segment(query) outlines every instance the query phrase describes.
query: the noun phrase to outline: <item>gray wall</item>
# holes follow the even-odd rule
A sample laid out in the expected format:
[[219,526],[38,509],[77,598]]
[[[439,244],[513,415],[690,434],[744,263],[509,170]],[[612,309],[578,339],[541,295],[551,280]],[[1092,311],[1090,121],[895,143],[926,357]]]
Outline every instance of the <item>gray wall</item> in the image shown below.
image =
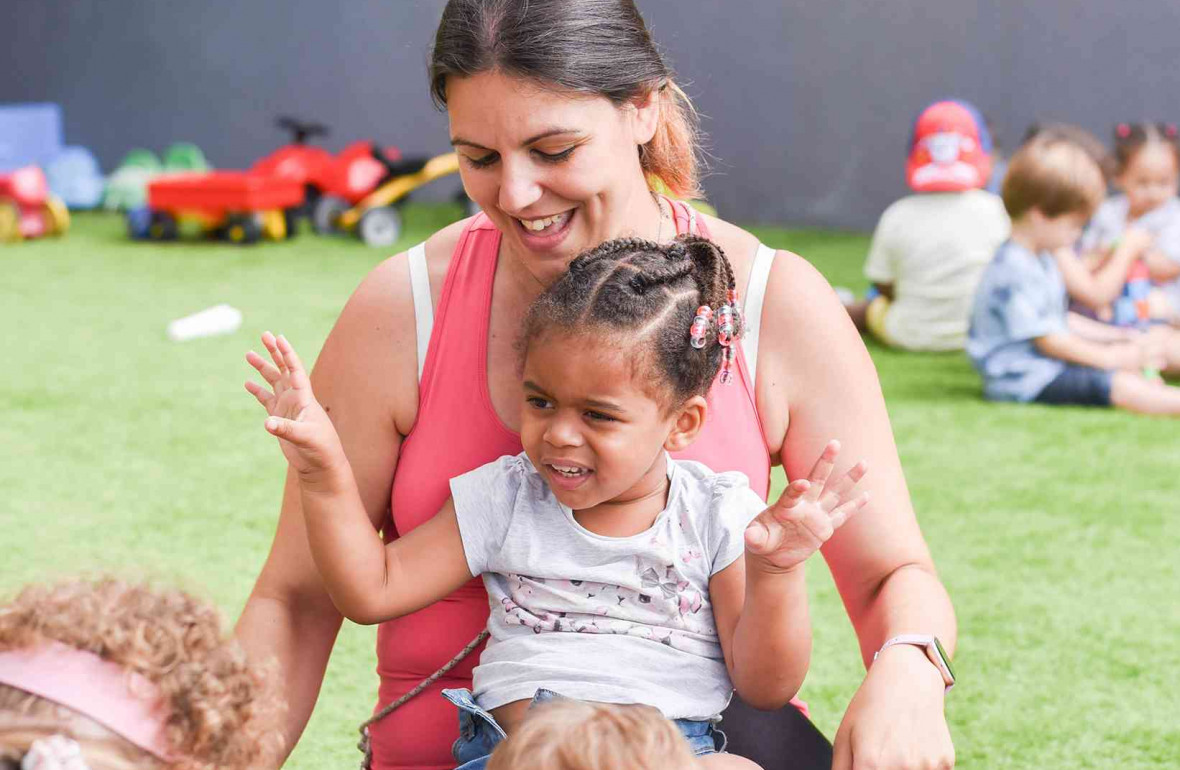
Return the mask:
[[[703,113],[715,161],[705,189],[724,214],[738,221],[869,228],[889,201],[905,193],[902,170],[910,120],[927,101],[951,95],[971,100],[991,118],[1003,142],[1010,147],[1033,119],[1076,121],[1106,137],[1113,121],[1180,118],[1180,93],[1174,67],[1180,56],[1180,4],[1170,0],[1043,0],[1032,3],[975,3],[960,0],[638,0],[650,25]],[[330,123],[334,134],[324,143],[334,149],[355,138],[376,138],[419,154],[446,150],[446,123],[428,102],[425,74],[426,51],[444,0],[185,0],[0,0],[0,50],[11,64],[0,68],[0,101],[52,100],[64,105],[66,141],[91,146],[107,169],[133,145],[160,149],[172,140],[194,140],[219,167],[245,166],[281,142],[271,118],[288,112]]]

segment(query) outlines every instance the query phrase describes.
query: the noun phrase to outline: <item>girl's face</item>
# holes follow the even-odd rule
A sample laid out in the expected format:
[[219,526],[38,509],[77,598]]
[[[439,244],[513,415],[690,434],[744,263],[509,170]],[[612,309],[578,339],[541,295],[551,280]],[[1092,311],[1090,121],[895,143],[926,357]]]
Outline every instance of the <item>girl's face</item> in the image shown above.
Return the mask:
[[653,137],[659,112],[655,99],[644,105],[617,107],[605,97],[546,89],[533,82],[491,71],[464,78],[449,78],[447,86],[451,141],[459,155],[464,189],[502,231],[506,246],[544,286],[553,283],[576,254],[625,233],[653,237],[658,208],[650,195],[638,156],[638,147]]
[[705,399],[694,398],[672,413],[636,384],[635,368],[630,359],[636,352],[618,347],[618,343],[584,334],[574,335],[551,333],[530,342],[525,360],[521,438],[526,454],[561,502],[575,510],[586,510],[607,501],[622,503],[643,497],[663,485],[666,468],[662,458],[665,450],[676,451],[690,444],[704,418]]
[[1117,184],[1127,196],[1129,205],[1128,218],[1134,219],[1158,207],[1177,195],[1180,187],[1180,171],[1177,167],[1177,158],[1172,148],[1161,142],[1147,142],[1130,159],[1126,166],[1116,179]]

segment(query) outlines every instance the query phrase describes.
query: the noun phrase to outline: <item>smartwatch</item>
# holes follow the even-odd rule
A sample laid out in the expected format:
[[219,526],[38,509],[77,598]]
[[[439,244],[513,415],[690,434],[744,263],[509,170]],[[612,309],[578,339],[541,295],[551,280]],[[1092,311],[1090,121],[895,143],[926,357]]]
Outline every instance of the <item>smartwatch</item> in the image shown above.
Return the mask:
[[949,658],[938,639],[934,635],[914,634],[904,634],[888,639],[874,655],[873,661],[886,649],[895,645],[911,645],[923,648],[929,660],[939,670],[945,685],[945,692],[950,690],[957,681]]

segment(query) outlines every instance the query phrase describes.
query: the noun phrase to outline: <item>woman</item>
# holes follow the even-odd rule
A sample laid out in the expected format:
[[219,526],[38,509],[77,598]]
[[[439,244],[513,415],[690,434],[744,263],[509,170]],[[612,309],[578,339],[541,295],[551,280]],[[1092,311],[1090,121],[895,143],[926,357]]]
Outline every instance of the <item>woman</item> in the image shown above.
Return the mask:
[[[460,155],[464,188],[485,213],[443,229],[420,247],[381,263],[357,288],[326,342],[313,373],[314,387],[342,437],[371,519],[393,538],[419,524],[447,496],[447,479],[520,448],[516,329],[529,303],[581,251],[610,238],[629,234],[662,241],[689,229],[718,241],[735,264],[750,326],[733,385],[713,389],[714,415],[691,457],[721,470],[742,470],[765,496],[771,463],[783,463],[790,478],[802,476],[831,436],[841,438],[847,457],[864,457],[874,470],[867,485],[874,501],[823,550],[859,638],[866,666],[886,641],[902,634],[932,634],[953,646],[956,622],[913,515],[872,362],[829,285],[803,259],[765,248],[749,233],[651,192],[654,183],[683,198],[697,192],[692,108],[675,85],[631,0],[450,0],[443,13],[430,63],[433,95],[449,112],[451,141]],[[277,655],[286,676],[292,745],[310,714],[341,619],[321,585],[307,549],[296,483],[289,477],[274,546],[237,628],[241,639],[258,654]],[[951,766],[954,755],[943,713],[944,677],[918,645],[893,644],[873,663],[836,736],[834,768]],[[396,700],[452,658],[484,627],[487,598],[477,581],[446,600],[381,627],[378,634],[379,708]],[[448,768],[457,720],[438,690],[468,685],[475,654],[371,728],[375,768]],[[790,752],[796,766],[828,767],[833,753],[813,743],[814,729],[792,709],[768,716],[734,704],[725,724],[738,751],[757,755],[760,749],[737,734],[783,733],[787,741],[770,753]],[[771,719],[775,730],[758,729],[758,719]]]

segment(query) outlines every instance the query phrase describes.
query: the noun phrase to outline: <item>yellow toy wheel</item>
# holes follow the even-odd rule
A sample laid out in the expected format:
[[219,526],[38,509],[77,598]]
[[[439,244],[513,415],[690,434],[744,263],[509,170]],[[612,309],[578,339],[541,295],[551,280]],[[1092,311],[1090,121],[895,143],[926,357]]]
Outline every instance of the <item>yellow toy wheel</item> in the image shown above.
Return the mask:
[[20,224],[20,216],[16,206],[10,203],[0,203],[0,243],[9,243],[18,242],[22,240],[19,224]]
[[47,234],[54,236],[64,235],[69,230],[70,218],[68,209],[60,199],[52,195],[47,198],[44,208],[44,214],[48,225]]
[[263,236],[272,241],[283,241],[287,236],[287,222],[282,210],[269,210],[261,213],[261,227]]

